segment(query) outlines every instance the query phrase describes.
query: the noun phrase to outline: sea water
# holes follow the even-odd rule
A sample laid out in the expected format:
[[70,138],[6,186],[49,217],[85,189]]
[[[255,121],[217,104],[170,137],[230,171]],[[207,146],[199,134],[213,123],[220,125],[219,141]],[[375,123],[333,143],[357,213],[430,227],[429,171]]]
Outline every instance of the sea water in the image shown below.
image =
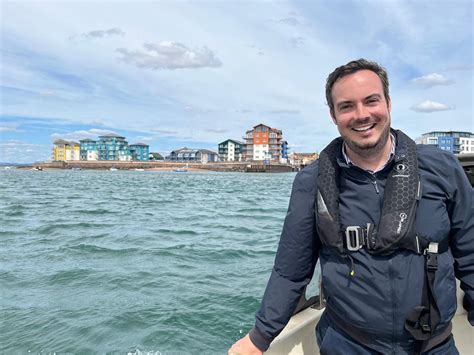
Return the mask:
[[5,170],[0,172],[0,349],[5,352],[46,353],[224,354],[234,341],[243,336],[251,328],[271,270],[289,200],[294,173],[270,174],[125,171],[58,171]]

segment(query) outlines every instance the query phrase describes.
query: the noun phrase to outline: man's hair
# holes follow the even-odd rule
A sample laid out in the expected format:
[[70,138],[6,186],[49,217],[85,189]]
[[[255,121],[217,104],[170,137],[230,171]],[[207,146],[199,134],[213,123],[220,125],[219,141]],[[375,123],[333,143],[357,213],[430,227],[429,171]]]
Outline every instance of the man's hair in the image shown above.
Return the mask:
[[343,77],[354,73],[361,70],[369,70],[375,73],[380,79],[382,83],[385,98],[388,103],[389,95],[389,85],[388,76],[386,70],[377,63],[369,61],[362,58],[357,60],[352,61],[335,69],[328,77],[326,83],[326,99],[332,115],[334,115],[334,104],[332,96],[332,89],[334,85],[337,80]]

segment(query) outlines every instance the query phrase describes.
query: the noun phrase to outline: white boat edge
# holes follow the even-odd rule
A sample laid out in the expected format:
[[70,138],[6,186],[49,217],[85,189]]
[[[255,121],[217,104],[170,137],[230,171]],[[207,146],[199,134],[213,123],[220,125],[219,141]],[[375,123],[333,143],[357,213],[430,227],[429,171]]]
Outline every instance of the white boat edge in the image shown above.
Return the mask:
[[[267,355],[286,355],[319,354],[319,349],[317,345],[315,333],[315,328],[324,310],[310,307],[294,315],[281,333],[272,343],[269,349],[264,353]],[[462,299],[464,292],[460,290],[458,281],[457,299],[458,297],[458,305],[456,314],[453,319],[453,334],[456,345],[460,354],[472,354],[474,346],[474,328],[469,323],[467,319],[467,313],[462,306]]]

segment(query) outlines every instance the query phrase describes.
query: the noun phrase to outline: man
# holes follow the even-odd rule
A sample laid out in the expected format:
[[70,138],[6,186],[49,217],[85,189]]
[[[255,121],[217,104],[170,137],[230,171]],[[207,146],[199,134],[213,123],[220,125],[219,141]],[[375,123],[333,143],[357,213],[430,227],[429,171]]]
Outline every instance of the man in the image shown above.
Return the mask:
[[324,149],[318,160],[298,174],[294,182],[290,203],[272,273],[253,330],[229,349],[229,354],[261,354],[281,331],[291,317],[305,287],[311,279],[317,259],[321,261],[322,283],[328,304],[315,331],[321,354],[458,354],[451,333],[451,319],[456,311],[455,276],[461,280],[461,288],[466,292],[464,303],[470,324],[474,324],[474,244],[473,191],[462,169],[453,155],[430,146],[418,146],[402,132],[391,129],[391,105],[387,72],[376,63],[361,59],[339,67],[329,75],[326,86],[326,96],[332,118],[341,136]]

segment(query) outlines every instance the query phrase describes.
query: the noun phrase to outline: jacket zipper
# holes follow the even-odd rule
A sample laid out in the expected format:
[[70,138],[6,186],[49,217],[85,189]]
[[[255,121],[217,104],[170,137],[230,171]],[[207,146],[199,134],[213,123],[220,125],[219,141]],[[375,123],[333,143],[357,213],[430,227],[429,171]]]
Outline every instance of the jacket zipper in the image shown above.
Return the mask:
[[377,194],[380,194],[380,192],[378,188],[377,181],[375,180],[371,180],[372,183]]

